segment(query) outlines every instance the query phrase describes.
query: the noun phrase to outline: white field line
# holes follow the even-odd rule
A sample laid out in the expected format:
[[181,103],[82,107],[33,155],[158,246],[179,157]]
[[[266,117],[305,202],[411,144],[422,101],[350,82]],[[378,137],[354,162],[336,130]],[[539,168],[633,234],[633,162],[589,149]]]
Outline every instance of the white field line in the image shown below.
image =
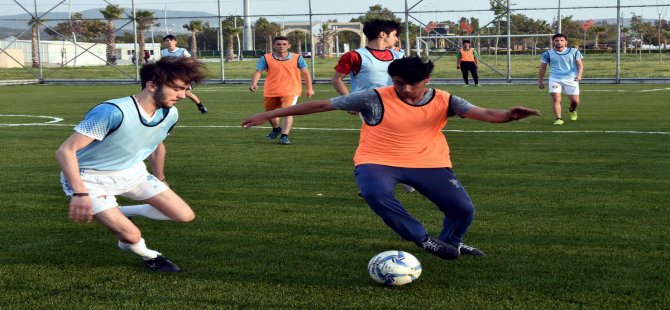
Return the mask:
[[[442,130],[443,132],[462,133],[544,133],[557,134],[555,133],[572,134],[587,133],[610,134],[645,134],[670,135],[669,131],[643,131],[627,130],[621,131],[599,130],[530,130],[450,130]],[[42,118],[51,120],[44,123],[0,123],[0,127],[35,126],[75,127],[77,124],[61,124],[62,118],[50,116],[22,115],[6,115],[0,114],[0,117],[29,117]],[[240,129],[243,128],[238,125],[178,125],[175,127],[184,128],[211,128]],[[360,131],[360,128],[320,128],[298,127],[292,127],[293,130],[329,131]],[[264,126],[256,126],[257,129],[270,129],[270,127]]]

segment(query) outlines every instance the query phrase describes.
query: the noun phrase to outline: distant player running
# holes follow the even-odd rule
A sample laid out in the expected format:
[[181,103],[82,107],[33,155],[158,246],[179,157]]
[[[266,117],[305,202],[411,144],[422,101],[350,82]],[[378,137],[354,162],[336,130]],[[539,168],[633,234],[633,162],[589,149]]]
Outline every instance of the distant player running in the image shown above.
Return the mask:
[[[183,48],[177,47],[177,38],[173,35],[169,34],[162,38],[167,47],[161,50],[161,57],[191,57],[191,54],[187,50]],[[209,113],[208,111],[197,96],[192,93],[192,88],[189,88],[186,93],[186,96],[190,98],[196,105],[199,111],[203,114]]]
[[[165,57],[154,63],[144,65],[140,71],[142,90],[139,94],[106,101],[92,108],[75,128],[75,132],[61,145],[55,154],[61,169],[61,181],[64,192],[69,198],[69,218],[77,223],[95,220],[112,232],[118,240],[118,248],[140,256],[149,270],[161,272],[180,272],[180,268],[158,252],[147,247],[139,229],[128,217],[141,216],[157,220],[171,220],[177,222],[190,222],[196,217],[189,205],[170,189],[165,181],[164,166],[166,151],[163,142],[178,121],[178,111],[174,106],[177,101],[186,97],[185,93],[191,83],[200,82],[204,77],[202,64],[191,58],[181,58]],[[117,194],[146,204],[119,207],[116,199]],[[144,162],[148,158],[152,168],[152,175],[148,172]]]
[[552,49],[541,54],[540,60],[541,64],[538,79],[538,87],[544,90],[544,78],[547,66],[548,64],[550,68],[549,83],[549,93],[551,94],[553,109],[556,119],[553,124],[556,125],[563,125],[561,102],[561,93],[564,92],[568,97],[570,101],[569,114],[571,120],[576,121],[578,117],[576,110],[580,103],[580,93],[579,82],[582,78],[583,68],[582,55],[578,49],[567,47],[568,39],[566,35],[558,33],[552,37]]

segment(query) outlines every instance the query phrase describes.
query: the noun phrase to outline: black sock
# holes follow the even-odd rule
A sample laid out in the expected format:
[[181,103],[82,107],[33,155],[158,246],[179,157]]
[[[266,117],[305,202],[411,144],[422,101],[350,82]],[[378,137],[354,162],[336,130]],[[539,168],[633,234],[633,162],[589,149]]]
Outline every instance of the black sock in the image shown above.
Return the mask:
[[281,137],[288,137],[288,135],[286,134],[281,134],[280,138]]
[[276,127],[278,128],[273,128],[273,132],[281,132],[281,127]]

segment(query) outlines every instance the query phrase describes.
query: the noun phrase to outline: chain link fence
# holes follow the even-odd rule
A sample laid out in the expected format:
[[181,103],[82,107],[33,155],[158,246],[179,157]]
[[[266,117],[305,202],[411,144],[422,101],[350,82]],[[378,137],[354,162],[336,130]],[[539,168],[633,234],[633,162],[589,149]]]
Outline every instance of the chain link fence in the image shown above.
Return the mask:
[[257,59],[271,49],[272,38],[279,35],[289,36],[293,52],[306,57],[316,82],[329,82],[340,54],[365,45],[360,21],[377,17],[394,18],[402,22],[401,47],[408,53],[429,57],[435,62],[434,81],[458,81],[461,73],[455,69],[455,53],[464,37],[470,39],[478,50],[485,65],[479,69],[484,83],[521,83],[535,81],[539,67],[539,53],[550,48],[550,34],[561,32],[569,35],[569,45],[580,49],[585,56],[584,83],[669,83],[670,0],[559,0],[545,1],[523,0],[472,0],[455,6],[449,2],[432,0],[388,0],[379,5],[374,2],[342,0],[335,2],[304,0],[249,0],[224,1],[206,0],[174,3],[164,0],[110,2],[106,0],[36,0],[30,1],[0,0],[0,83],[73,82],[89,83],[134,82],[138,81],[138,69],[143,63],[159,60],[163,37],[167,34],[176,35],[178,43],[207,64],[209,83],[247,83],[255,69]]

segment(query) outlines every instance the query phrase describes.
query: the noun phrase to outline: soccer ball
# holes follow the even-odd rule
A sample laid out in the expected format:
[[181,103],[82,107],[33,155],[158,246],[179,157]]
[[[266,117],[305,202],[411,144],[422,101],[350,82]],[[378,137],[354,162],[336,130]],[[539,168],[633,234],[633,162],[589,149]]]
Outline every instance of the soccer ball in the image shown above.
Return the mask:
[[411,254],[403,251],[395,250],[378,253],[368,262],[368,274],[377,282],[389,286],[398,286],[407,284],[415,281],[420,275],[422,271],[422,267],[418,259]]

